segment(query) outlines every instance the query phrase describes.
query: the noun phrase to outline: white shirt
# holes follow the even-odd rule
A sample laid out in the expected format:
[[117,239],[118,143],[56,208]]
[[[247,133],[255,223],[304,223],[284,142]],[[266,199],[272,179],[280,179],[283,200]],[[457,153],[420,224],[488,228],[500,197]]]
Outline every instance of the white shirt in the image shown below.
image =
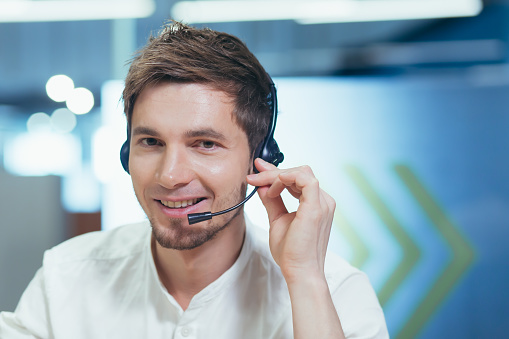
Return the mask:
[[[160,282],[154,263],[151,250],[151,228],[147,222],[124,226],[110,231],[89,233],[69,240],[45,252],[43,263],[23,295],[14,313],[0,312],[0,339],[29,338],[85,339],[116,338],[147,338],[151,339],[168,338],[264,338],[293,338],[290,299],[285,281],[268,248],[268,233],[248,222],[246,237],[239,257],[232,267],[216,280],[193,297],[185,312]],[[326,262],[326,277],[346,338],[388,338],[384,315],[374,292],[366,276],[342,259],[329,253]]]

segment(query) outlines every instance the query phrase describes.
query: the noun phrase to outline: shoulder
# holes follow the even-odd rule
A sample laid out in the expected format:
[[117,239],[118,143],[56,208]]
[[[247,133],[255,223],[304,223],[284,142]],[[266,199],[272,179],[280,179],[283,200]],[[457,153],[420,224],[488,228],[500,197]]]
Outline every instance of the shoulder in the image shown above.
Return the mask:
[[92,232],[72,238],[46,251],[44,258],[44,266],[48,265],[63,264],[70,262],[89,260],[103,260],[121,258],[133,255],[142,251],[147,245],[150,232],[150,227],[146,221],[138,223],[121,226],[111,230]]
[[329,251],[327,255],[325,266],[325,273],[332,299],[342,323],[343,330],[347,338],[357,338],[361,337],[372,338],[389,338],[384,315],[375,291],[372,286],[367,275],[358,269],[352,266],[345,260],[334,253]]
[[359,279],[363,280],[367,278],[366,274],[353,266],[343,258],[331,251],[328,251],[326,256],[325,265],[325,275],[330,288],[332,292],[337,289],[341,287],[344,283],[350,279]]

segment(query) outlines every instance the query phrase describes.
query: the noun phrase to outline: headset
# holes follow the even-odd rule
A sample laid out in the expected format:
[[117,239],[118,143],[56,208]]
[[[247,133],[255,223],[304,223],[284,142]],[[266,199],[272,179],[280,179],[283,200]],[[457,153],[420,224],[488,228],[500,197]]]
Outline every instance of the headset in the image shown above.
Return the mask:
[[[274,133],[277,120],[277,114],[278,110],[276,89],[272,79],[268,76],[270,80],[270,92],[267,98],[267,103],[272,111],[272,118],[266,135],[261,143],[257,147],[254,153],[256,155],[253,159],[260,158],[276,166],[277,166],[284,160],[284,156],[274,138]],[[214,216],[220,215],[234,210],[240,207],[244,204],[254,195],[258,188],[256,186],[251,193],[242,201],[233,207],[217,212],[192,213],[187,215],[189,224],[192,224],[211,219]],[[127,139],[122,146],[120,152],[120,157],[121,163],[125,171],[129,173],[130,134],[129,127],[128,125],[127,134]],[[253,168],[256,173],[258,173],[258,171],[253,163]]]

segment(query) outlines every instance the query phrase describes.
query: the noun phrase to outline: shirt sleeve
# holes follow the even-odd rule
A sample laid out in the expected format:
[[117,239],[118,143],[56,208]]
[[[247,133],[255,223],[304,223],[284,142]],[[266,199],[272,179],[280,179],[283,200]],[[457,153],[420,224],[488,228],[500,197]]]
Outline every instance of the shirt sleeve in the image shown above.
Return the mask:
[[388,339],[389,337],[384,315],[375,292],[370,283],[368,278],[363,272],[358,271],[350,275],[350,276],[330,292],[339,317],[346,338],[351,339]]
[[40,268],[24,292],[14,312],[0,312],[0,338],[6,339],[50,338],[50,331],[47,298],[45,291],[43,268]]

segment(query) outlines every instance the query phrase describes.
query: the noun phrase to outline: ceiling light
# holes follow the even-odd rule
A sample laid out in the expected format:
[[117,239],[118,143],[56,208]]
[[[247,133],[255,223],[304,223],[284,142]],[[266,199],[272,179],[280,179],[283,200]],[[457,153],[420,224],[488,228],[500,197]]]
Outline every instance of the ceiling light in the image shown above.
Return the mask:
[[188,23],[201,23],[278,20],[294,20],[302,24],[366,21],[394,20],[473,16],[479,14],[482,8],[481,0],[450,0],[446,1],[440,0],[322,0],[318,1],[298,0],[246,0],[242,1],[226,0],[220,1],[179,1],[172,7],[172,15],[175,19]]
[[151,16],[155,10],[155,4],[153,0],[57,0],[5,0],[0,2],[0,22],[23,22],[46,21],[64,21],[87,20],[121,19],[128,18],[141,18]]

